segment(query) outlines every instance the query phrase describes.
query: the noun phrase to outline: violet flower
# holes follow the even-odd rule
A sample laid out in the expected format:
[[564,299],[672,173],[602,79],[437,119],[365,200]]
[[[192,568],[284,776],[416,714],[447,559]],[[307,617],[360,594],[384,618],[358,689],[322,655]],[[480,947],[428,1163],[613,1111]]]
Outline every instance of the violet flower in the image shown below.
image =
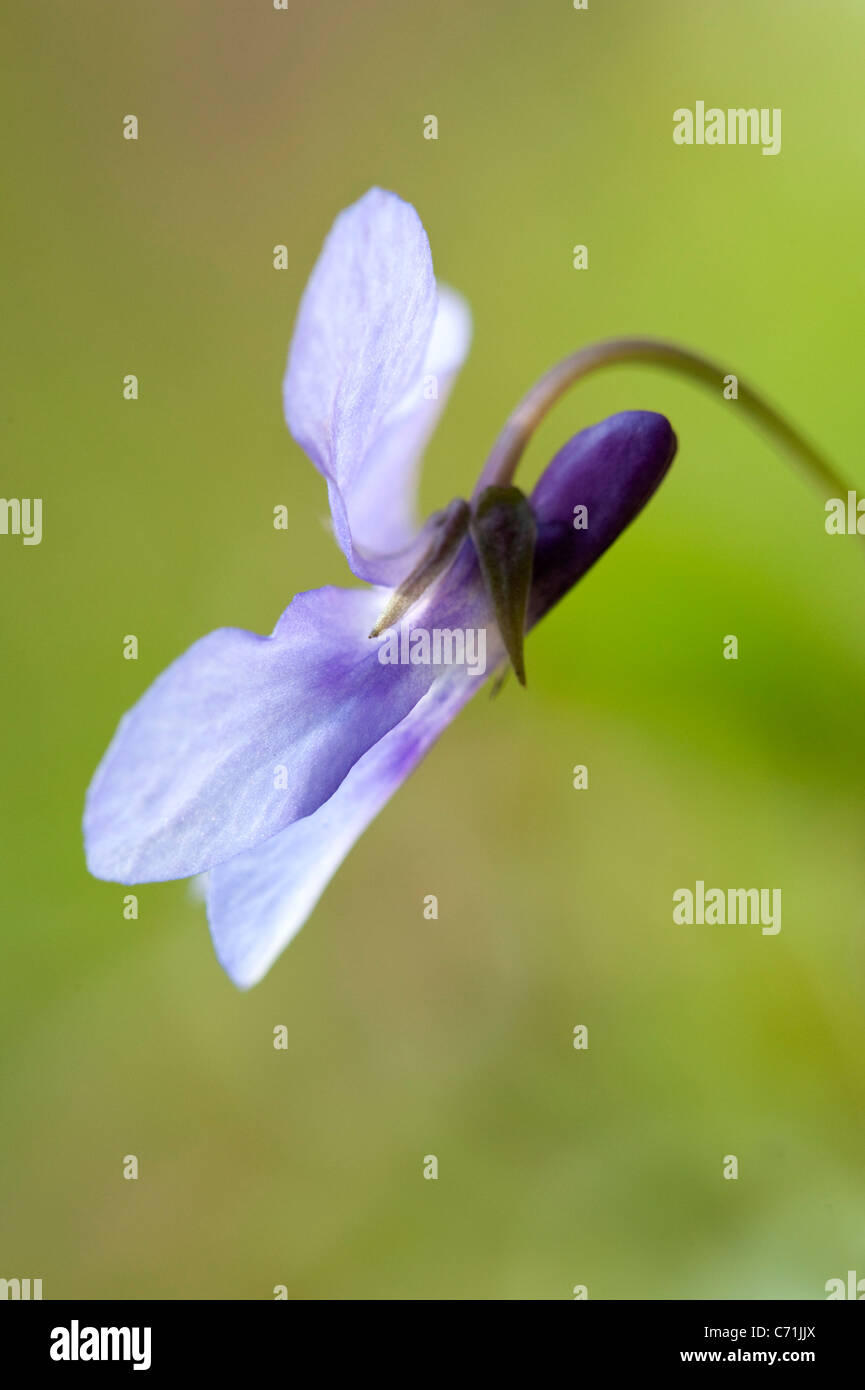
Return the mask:
[[[335,536],[363,589],[314,589],[295,596],[269,637],[224,627],[201,639],[160,676],[122,721],[90,785],[83,819],[88,867],[99,878],[130,884],[207,874],[207,912],[217,956],[234,983],[246,988],[259,980],[303,923],[355,841],[482,682],[467,659],[452,665],[423,662],[423,633],[484,633],[487,674],[511,662],[523,680],[522,638],[597,560],[652,496],[670,464],[677,444],[667,419],[649,412],[624,412],[577,434],[554,456],[528,500],[511,484],[516,461],[536,421],[569,382],[593,364],[578,354],[548,375],[508,421],[469,503],[456,501],[418,529],[412,520],[419,458],[470,343],[470,318],[463,300],[435,282],[427,237],[412,206],[375,188],[337,218],[302,298],[283,388],[288,427],[326,480]],[[382,644],[396,629],[407,640],[408,663],[381,661]],[[575,529],[575,508],[585,507],[586,527]]]

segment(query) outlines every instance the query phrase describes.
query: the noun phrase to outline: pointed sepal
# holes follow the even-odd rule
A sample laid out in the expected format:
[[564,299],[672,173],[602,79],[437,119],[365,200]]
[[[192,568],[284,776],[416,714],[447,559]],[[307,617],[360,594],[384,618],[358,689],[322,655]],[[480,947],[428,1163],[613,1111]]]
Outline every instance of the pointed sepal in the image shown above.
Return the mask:
[[505,647],[516,675],[522,686],[526,683],[523,648],[527,606],[531,586],[537,525],[530,503],[517,487],[490,486],[480,494],[470,522],[470,531],[478,557],[482,575]]
[[432,539],[420,563],[394,592],[369,635],[371,639],[378,637],[384,630],[397,624],[404,615],[433,584],[447,572],[468,530],[469,506],[464,499],[454,499],[444,510],[433,515],[429,524],[432,534]]

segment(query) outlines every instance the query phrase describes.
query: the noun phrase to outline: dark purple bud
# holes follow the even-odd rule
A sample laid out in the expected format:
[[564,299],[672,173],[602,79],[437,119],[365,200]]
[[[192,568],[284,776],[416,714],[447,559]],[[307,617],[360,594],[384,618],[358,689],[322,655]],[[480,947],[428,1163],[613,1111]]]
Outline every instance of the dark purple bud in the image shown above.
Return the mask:
[[[538,621],[588,570],[637,515],[661,483],[676,453],[677,439],[665,416],[651,412],[622,412],[573,436],[551,461],[530,497],[538,528],[527,627]],[[580,513],[580,529],[575,528],[576,508],[585,508],[585,514]]]

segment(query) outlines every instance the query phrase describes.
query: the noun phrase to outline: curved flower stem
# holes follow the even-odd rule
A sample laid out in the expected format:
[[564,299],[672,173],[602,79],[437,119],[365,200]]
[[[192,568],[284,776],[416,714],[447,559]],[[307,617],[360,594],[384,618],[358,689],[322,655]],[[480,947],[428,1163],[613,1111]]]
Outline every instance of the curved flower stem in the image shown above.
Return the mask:
[[[644,363],[672,368],[718,390],[728,370],[686,349],[653,339],[623,338],[603,341],[571,354],[543,375],[511,414],[496,441],[482,472],[474,493],[475,498],[488,486],[505,486],[511,483],[518,463],[531,435],[547,412],[572,384],[601,367],[619,364]],[[849,486],[822,455],[770,405],[738,381],[738,404],[752,419],[782,443],[814,480],[843,496]]]

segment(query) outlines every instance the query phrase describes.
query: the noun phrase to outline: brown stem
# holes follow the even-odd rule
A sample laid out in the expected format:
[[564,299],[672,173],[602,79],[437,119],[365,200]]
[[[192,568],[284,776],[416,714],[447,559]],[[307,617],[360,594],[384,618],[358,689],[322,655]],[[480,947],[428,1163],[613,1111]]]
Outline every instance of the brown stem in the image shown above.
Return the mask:
[[[608,340],[582,349],[568,356],[542,376],[509,417],[494,445],[475,489],[474,499],[488,486],[506,486],[511,483],[519,460],[533,432],[547,412],[572,384],[601,367],[619,364],[642,363],[670,367],[717,390],[726,374],[725,370],[707,359],[680,347],[652,339],[623,338]],[[752,419],[780,441],[815,480],[841,496],[848,490],[848,485],[822,455],[769,404],[738,382],[738,404]]]

